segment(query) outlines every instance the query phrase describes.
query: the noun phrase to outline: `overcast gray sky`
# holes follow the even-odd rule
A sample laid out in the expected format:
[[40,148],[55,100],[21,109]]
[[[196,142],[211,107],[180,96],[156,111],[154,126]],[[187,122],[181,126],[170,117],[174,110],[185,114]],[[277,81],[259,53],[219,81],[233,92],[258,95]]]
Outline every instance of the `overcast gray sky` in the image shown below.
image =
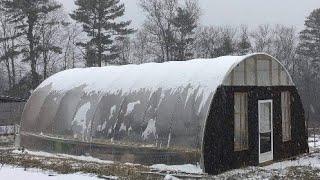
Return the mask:
[[[246,24],[252,27],[254,27],[260,24],[278,24],[293,25],[300,29],[303,28],[305,17],[309,15],[312,10],[316,8],[320,8],[320,0],[199,0],[203,13],[201,20],[203,25],[237,25]],[[126,6],[126,17],[132,20],[135,27],[139,27],[142,23],[144,19],[144,15],[140,10],[138,4],[138,0],[122,0]],[[75,7],[73,0],[57,0],[63,3],[67,11],[72,11]]]

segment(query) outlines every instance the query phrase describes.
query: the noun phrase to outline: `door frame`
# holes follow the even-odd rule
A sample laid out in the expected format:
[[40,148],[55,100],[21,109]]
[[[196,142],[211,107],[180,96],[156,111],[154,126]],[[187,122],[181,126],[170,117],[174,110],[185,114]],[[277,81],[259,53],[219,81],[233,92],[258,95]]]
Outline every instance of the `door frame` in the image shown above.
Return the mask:
[[[274,141],[273,136],[274,138],[273,131],[274,131],[273,124],[273,100],[259,100],[258,103],[258,130],[259,146],[259,150],[258,154],[259,158],[259,164],[262,163],[268,162],[269,161],[273,161],[274,157],[273,152],[274,154]],[[260,104],[270,103],[271,105],[271,139],[271,150],[272,151],[261,154],[261,145],[260,128],[260,116],[261,114],[260,109]]]

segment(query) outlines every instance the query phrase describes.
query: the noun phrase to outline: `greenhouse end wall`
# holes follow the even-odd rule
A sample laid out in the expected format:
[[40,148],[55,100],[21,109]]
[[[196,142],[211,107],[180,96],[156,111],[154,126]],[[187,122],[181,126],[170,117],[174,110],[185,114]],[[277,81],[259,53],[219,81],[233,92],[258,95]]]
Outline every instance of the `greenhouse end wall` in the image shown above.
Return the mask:
[[[258,100],[273,100],[273,144],[274,148],[273,153],[274,158],[273,161],[278,161],[297,156],[309,152],[308,143],[308,135],[305,116],[302,103],[296,87],[292,86],[256,87],[258,86],[223,86],[218,89],[211,106],[205,132],[203,155],[205,171],[210,174],[218,174],[231,169],[235,169],[247,166],[259,166],[259,143]],[[234,144],[234,93],[248,93],[248,123],[248,136],[249,148],[241,151],[235,151]],[[281,97],[281,92],[290,92],[291,108],[292,139],[288,141],[283,141],[282,134],[282,120]]]

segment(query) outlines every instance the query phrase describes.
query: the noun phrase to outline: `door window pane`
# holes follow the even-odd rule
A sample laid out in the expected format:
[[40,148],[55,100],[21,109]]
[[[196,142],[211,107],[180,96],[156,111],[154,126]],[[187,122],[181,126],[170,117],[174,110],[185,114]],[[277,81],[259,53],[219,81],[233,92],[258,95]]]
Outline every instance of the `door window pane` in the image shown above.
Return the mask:
[[260,132],[263,133],[270,132],[271,130],[271,116],[270,118],[271,110],[271,103],[263,103],[265,104],[261,104],[260,111]]
[[260,153],[264,153],[269,152],[272,150],[271,145],[272,144],[271,141],[271,134],[270,132],[268,133],[260,133]]
[[261,103],[259,106],[259,120],[260,144],[260,153],[264,153],[269,152],[272,150],[271,144],[272,144],[271,140],[272,136],[272,104],[271,102],[267,102],[265,103]]

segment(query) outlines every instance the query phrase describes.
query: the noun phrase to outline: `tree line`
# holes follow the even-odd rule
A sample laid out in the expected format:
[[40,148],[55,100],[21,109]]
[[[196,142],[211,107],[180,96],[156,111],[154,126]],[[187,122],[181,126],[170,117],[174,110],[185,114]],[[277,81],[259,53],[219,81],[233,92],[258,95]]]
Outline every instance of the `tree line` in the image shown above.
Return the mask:
[[313,120],[320,116],[320,75],[319,71],[320,65],[320,9],[316,9],[306,18],[304,30],[300,31],[292,26],[264,24],[253,28],[246,25],[236,26],[209,26],[200,23],[201,9],[197,0],[139,0],[139,6],[145,18],[144,23],[137,29],[132,28],[131,20],[124,20],[125,5],[118,0],[75,0],[76,9],[69,14],[63,10],[63,6],[54,0],[1,0],[0,5],[0,93],[27,98],[32,90],[38,86],[43,80],[56,73],[64,70],[79,67],[86,67],[133,64],[140,64],[149,62],[184,61],[196,58],[213,58],[228,55],[243,55],[255,52],[265,52],[282,61],[290,72],[303,98],[307,115]]

